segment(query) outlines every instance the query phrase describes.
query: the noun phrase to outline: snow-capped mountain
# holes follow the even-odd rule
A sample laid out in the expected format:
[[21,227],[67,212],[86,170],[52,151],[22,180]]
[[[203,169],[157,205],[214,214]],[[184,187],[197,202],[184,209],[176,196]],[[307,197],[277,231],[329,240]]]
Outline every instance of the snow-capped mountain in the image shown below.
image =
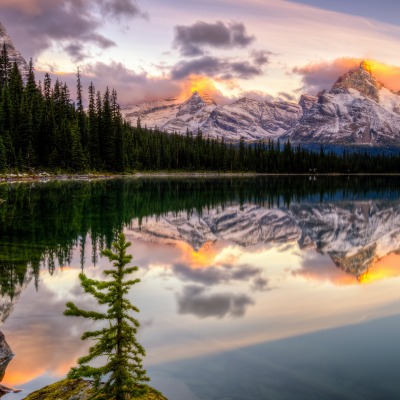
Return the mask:
[[290,128],[294,126],[303,113],[300,105],[293,103],[281,101],[273,102],[252,100],[244,97],[230,105],[217,106],[212,99],[195,91],[189,99],[179,104],[178,99],[170,99],[163,101],[155,101],[130,108],[124,110],[124,116],[134,124],[140,118],[142,125],[151,128],[157,127],[162,130],[169,132],[175,132],[183,134],[188,130],[194,133],[201,129],[203,135],[212,138],[223,138],[227,141],[238,141],[242,137],[248,141],[269,138],[277,139]]
[[371,73],[366,63],[362,63],[359,68],[350,71],[339,77],[330,90],[320,93],[314,101],[308,101],[308,107],[303,107],[304,113],[298,123],[284,134],[283,138],[290,138],[293,142],[312,143],[352,144],[400,146],[400,96],[383,86]]
[[354,202],[315,204],[294,204],[288,209],[266,208],[251,204],[235,205],[222,209],[203,210],[202,215],[194,214],[190,217],[185,214],[168,214],[161,218],[149,218],[139,226],[138,221],[133,221],[126,233],[131,237],[152,242],[170,244],[183,241],[191,245],[196,251],[208,242],[230,241],[244,247],[265,243],[282,244],[296,241],[301,248],[313,248],[320,253],[329,255],[336,266],[358,277],[365,273],[376,261],[389,254],[399,251],[400,235],[400,204],[392,202],[358,201]]
[[29,67],[26,61],[21,54],[15,47],[10,37],[7,33],[5,27],[0,23],[0,51],[3,47],[5,43],[8,55],[11,62],[12,63],[16,62],[22,77],[25,82],[29,71]]
[[135,124],[139,116],[143,124],[150,128],[157,127],[162,130],[184,134],[188,130],[194,133],[200,128],[204,135],[213,138],[223,138],[227,141],[237,141],[242,137],[247,141],[273,138],[289,139],[296,143],[316,143],[350,145],[394,146],[400,148],[400,95],[386,88],[373,76],[367,63],[363,62],[359,67],[340,76],[330,90],[326,90],[315,96],[303,94],[298,104],[282,101],[260,101],[243,98],[229,105],[218,105],[196,92],[189,99],[181,104],[177,98],[147,103],[126,109],[125,116]]

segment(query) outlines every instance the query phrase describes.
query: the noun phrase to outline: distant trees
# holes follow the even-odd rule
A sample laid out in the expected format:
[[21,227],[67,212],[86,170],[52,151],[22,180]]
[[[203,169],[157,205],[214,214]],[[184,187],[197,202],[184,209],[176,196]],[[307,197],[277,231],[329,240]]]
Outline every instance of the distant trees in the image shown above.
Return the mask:
[[[93,339],[95,343],[89,350],[89,354],[80,358],[78,362],[78,367],[72,368],[68,375],[71,379],[84,378],[93,378],[98,393],[92,399],[103,398],[104,393],[108,399],[127,400],[139,396],[147,391],[147,386],[142,383],[149,381],[142,364],[142,359],[145,355],[145,350],[138,342],[136,338],[137,330],[140,325],[137,319],[132,316],[131,312],[139,312],[138,308],[131,304],[126,296],[131,286],[138,283],[140,279],[127,280],[128,276],[139,269],[135,266],[127,267],[133,257],[126,254],[126,249],[130,246],[131,242],[126,242],[124,234],[120,234],[117,241],[113,243],[113,251],[108,249],[101,253],[113,262],[113,268],[104,270],[104,274],[112,279],[108,281],[100,281],[89,279],[82,272],[79,277],[84,291],[92,295],[100,305],[107,305],[106,312],[88,311],[80,309],[71,302],[67,302],[67,308],[64,314],[68,316],[79,316],[97,321],[106,321],[108,325],[102,329],[86,332],[82,336],[82,340]],[[88,365],[92,360],[101,356],[106,356],[107,360],[104,366],[96,367]],[[102,378],[106,380],[105,385],[100,385]]]

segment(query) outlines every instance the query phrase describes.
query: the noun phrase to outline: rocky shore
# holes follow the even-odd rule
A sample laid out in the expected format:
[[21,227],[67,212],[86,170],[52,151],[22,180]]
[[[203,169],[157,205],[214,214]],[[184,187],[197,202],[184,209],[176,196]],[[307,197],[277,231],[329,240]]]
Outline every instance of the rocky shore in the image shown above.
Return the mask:
[[[89,400],[94,393],[93,382],[91,381],[80,379],[73,380],[69,379],[65,379],[45,387],[28,395],[24,400]],[[140,397],[136,397],[135,400],[167,400],[163,395],[152,388],[148,386],[148,392]],[[106,396],[101,398],[105,400],[109,400]]]

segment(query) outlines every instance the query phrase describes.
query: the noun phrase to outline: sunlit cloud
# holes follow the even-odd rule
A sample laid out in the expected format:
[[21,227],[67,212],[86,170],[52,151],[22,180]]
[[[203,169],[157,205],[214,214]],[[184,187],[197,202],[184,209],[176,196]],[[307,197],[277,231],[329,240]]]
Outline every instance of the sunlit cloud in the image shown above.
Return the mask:
[[386,64],[375,60],[356,58],[339,58],[329,61],[324,61],[311,63],[301,67],[294,67],[293,72],[300,75],[304,84],[304,89],[309,91],[311,93],[315,93],[326,88],[328,91],[339,76],[351,70],[359,67],[362,61],[367,61],[371,68],[372,75],[374,76],[388,88],[395,91],[400,90],[400,66]]

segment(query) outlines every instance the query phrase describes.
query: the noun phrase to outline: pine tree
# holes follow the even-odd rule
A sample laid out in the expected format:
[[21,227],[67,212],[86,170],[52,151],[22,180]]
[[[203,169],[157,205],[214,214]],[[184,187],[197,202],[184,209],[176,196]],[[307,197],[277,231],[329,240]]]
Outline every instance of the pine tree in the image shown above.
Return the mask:
[[12,64],[9,58],[7,48],[5,43],[3,43],[3,45],[2,49],[0,53],[0,86],[4,86],[8,84],[10,77],[12,68]]
[[[92,399],[101,399],[105,393],[108,399],[125,400],[140,396],[147,391],[147,386],[142,384],[149,380],[142,365],[142,357],[146,355],[144,348],[138,343],[136,338],[139,322],[129,314],[130,311],[139,312],[138,308],[131,304],[126,295],[132,285],[138,283],[141,279],[126,280],[126,276],[138,270],[137,266],[127,267],[133,256],[126,254],[126,250],[132,243],[126,242],[124,234],[120,234],[118,240],[113,243],[113,251],[107,249],[101,253],[113,262],[113,269],[104,270],[105,275],[113,279],[110,281],[98,281],[87,278],[82,272],[79,276],[84,292],[91,294],[99,304],[108,306],[107,312],[86,311],[78,308],[72,302],[68,302],[64,314],[68,316],[80,316],[97,321],[108,321],[109,325],[101,330],[85,332],[82,336],[82,340],[93,339],[97,342],[89,350],[89,354],[78,359],[78,366],[71,369],[68,375],[71,379],[86,378],[93,378],[98,392]],[[99,367],[92,367],[88,365],[91,361],[100,356],[107,356],[107,363]],[[108,377],[104,385],[100,385],[101,381],[104,377]]]
[[7,166],[6,149],[3,142],[1,135],[0,137],[0,173],[2,173],[6,171]]

